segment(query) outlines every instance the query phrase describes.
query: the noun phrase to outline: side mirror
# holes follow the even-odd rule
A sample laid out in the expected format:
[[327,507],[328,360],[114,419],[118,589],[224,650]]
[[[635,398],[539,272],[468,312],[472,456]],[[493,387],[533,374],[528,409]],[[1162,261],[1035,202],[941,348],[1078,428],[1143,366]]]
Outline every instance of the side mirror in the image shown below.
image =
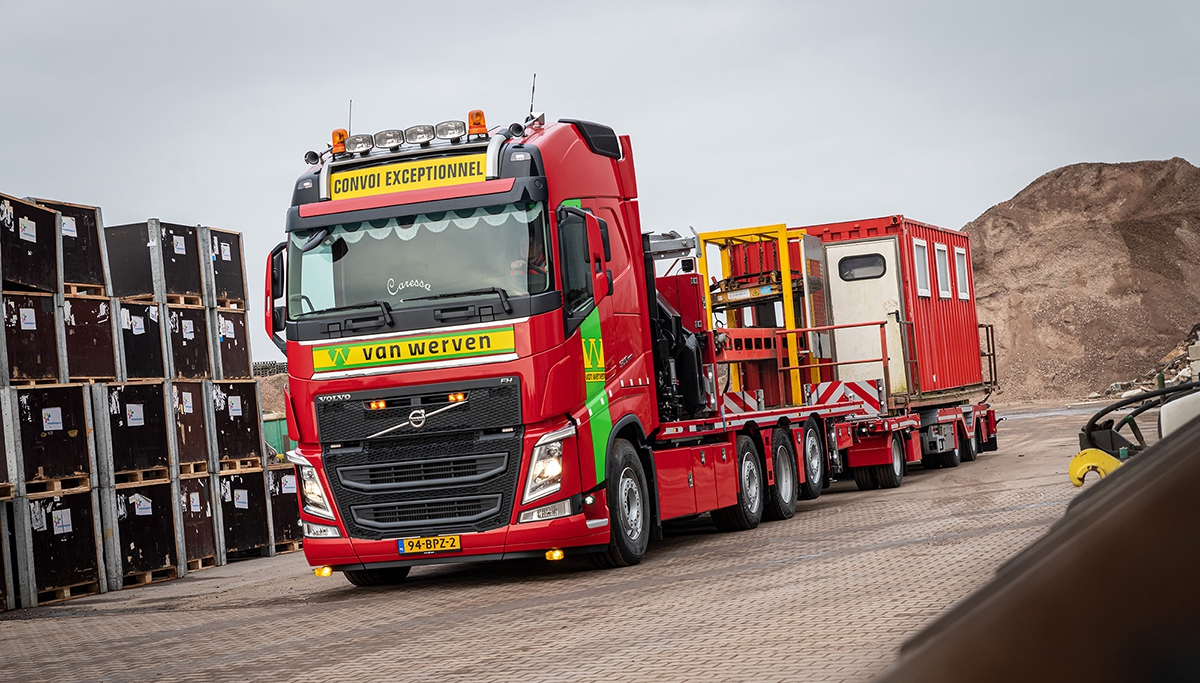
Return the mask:
[[611,245],[608,226],[606,221],[602,219],[596,218],[599,228],[599,232],[601,236],[603,248],[604,259],[606,263],[612,260],[611,251]]
[[586,221],[590,234],[593,229],[597,229],[601,238],[603,249],[603,257],[605,262],[611,261],[611,245],[608,226],[606,221],[597,217],[593,214],[587,211],[574,207],[560,207],[558,211],[558,219],[560,223],[567,219],[568,216],[575,216]]
[[271,251],[266,264],[264,322],[266,330],[273,343],[286,355],[286,341],[278,335],[284,331],[286,326],[286,308],[282,306],[275,306],[276,302],[284,296],[286,278],[284,253],[288,244],[284,242],[279,244]]

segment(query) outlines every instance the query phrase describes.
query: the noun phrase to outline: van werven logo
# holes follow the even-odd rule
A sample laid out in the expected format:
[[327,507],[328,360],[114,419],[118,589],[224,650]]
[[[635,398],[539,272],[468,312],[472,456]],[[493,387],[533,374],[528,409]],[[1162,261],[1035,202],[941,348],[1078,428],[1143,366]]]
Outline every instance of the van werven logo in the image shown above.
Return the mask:
[[384,366],[436,360],[444,360],[510,353],[516,351],[514,327],[506,327],[401,337],[383,338],[344,344],[333,344],[314,347],[312,351],[313,367],[315,372]]
[[605,362],[602,338],[597,337],[588,337],[583,339],[585,374],[585,382],[605,382]]

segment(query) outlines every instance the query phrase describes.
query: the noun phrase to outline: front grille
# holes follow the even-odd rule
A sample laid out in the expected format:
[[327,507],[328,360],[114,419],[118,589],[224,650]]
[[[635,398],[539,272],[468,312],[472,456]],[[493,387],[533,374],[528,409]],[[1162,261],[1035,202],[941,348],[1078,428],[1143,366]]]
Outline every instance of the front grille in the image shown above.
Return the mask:
[[351,507],[355,522],[363,526],[383,530],[399,530],[417,528],[426,529],[432,526],[442,526],[448,524],[468,524],[493,515],[501,509],[502,495],[489,495],[464,498],[425,500],[357,506]]
[[[394,538],[414,533],[427,534],[479,532],[497,528],[509,523],[517,490],[523,429],[513,427],[512,431],[448,433],[366,441],[338,448],[326,446],[323,462],[334,500],[351,536],[366,539]],[[478,508],[481,500],[491,502]]]
[[423,460],[356,467],[343,467],[338,470],[338,475],[343,485],[349,488],[370,492],[445,486],[459,486],[482,481],[503,472],[506,467],[508,458],[506,453],[494,453],[484,455]]

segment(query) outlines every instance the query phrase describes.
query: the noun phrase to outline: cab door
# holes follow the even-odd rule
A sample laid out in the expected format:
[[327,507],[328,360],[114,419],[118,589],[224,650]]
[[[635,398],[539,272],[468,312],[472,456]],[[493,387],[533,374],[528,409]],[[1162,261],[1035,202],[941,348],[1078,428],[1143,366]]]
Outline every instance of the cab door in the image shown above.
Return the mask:
[[[887,321],[887,348],[889,360],[889,376],[892,393],[907,393],[905,365],[899,319],[904,317],[902,301],[898,246],[895,236],[877,239],[829,243],[824,246],[829,272],[830,301],[834,325]],[[841,362],[879,358],[882,353],[878,326],[834,330],[834,348],[837,361]],[[883,379],[882,363],[873,362],[836,366],[836,380],[855,381]]]

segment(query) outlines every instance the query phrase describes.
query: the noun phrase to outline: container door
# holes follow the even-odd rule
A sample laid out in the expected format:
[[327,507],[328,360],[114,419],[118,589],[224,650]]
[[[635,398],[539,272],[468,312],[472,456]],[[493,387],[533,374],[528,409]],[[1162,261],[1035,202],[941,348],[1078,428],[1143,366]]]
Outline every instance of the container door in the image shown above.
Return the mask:
[[[897,317],[903,315],[900,264],[896,237],[825,244],[833,325],[842,325],[888,320],[887,341],[891,393],[907,393],[901,331]],[[838,362],[879,358],[881,354],[879,328],[871,326],[834,331],[834,351]],[[836,379],[840,381],[858,381],[880,379],[884,376],[880,362],[836,366]]]

